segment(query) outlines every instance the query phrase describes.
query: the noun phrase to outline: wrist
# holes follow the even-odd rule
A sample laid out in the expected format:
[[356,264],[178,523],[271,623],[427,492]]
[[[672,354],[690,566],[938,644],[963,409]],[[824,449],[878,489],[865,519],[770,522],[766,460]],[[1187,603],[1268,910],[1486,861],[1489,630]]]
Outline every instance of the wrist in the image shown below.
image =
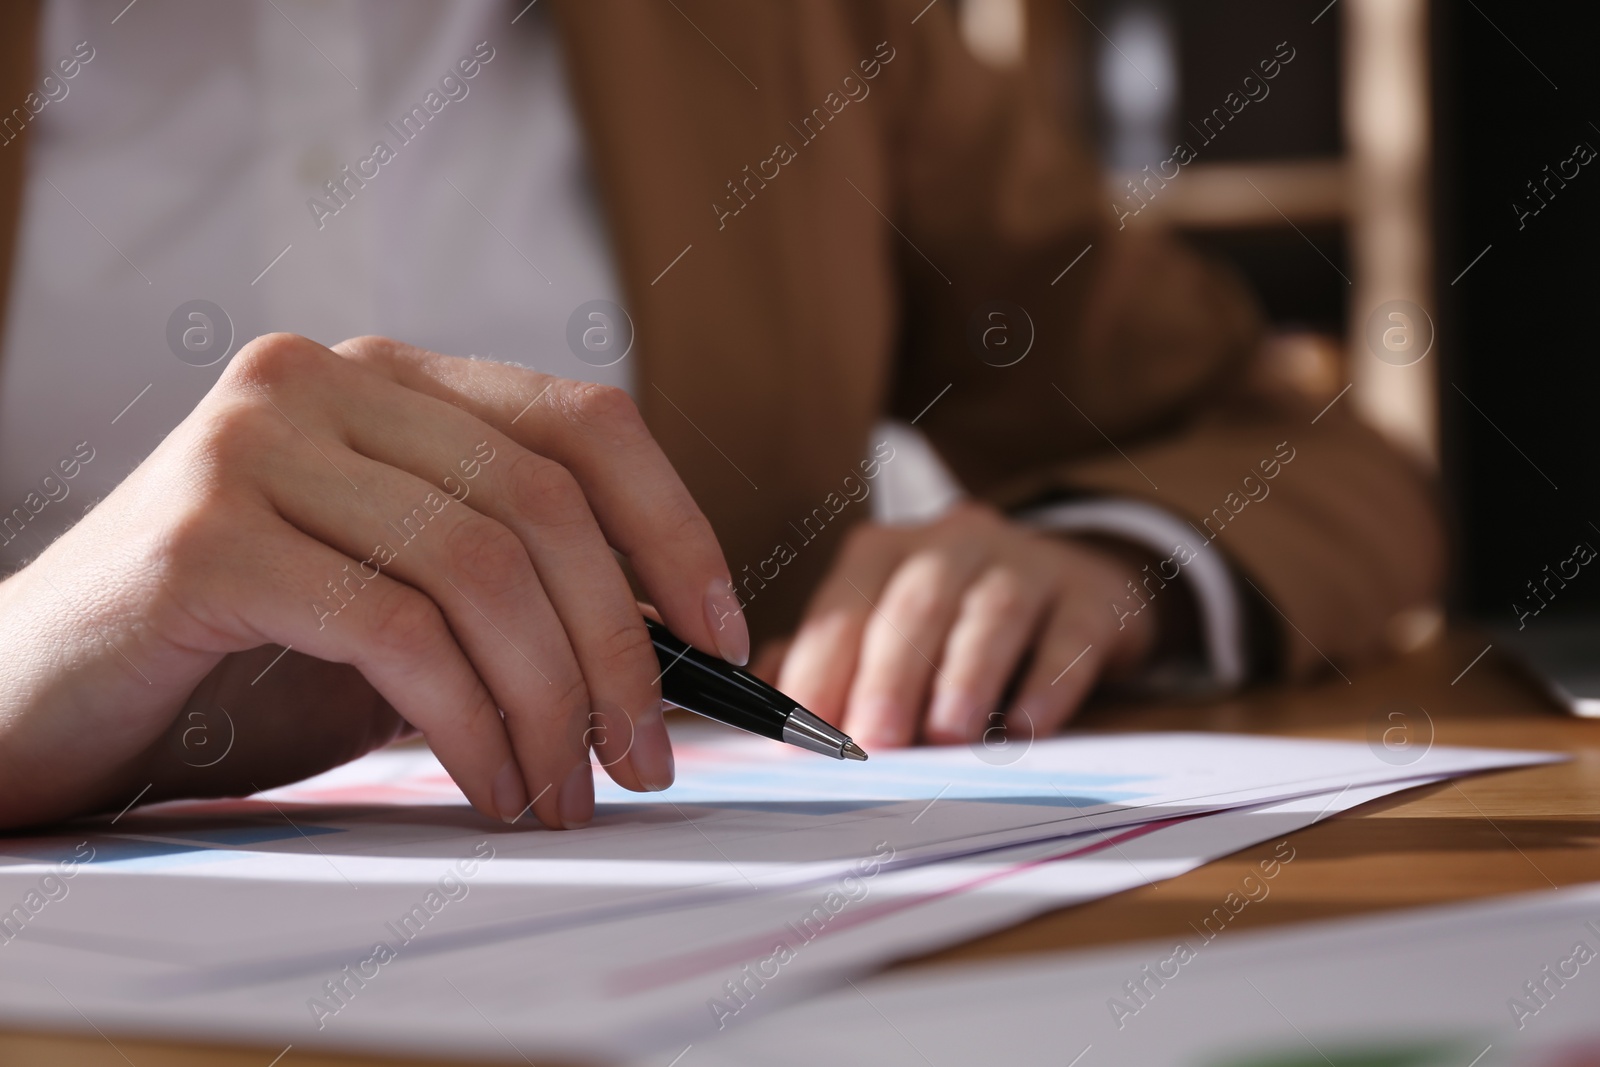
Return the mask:
[[125,712],[137,699],[120,659],[113,663],[110,643],[86,612],[65,598],[72,590],[59,574],[51,578],[38,560],[0,582],[0,641],[10,682],[0,702],[0,827],[26,826],[107,809],[149,784],[145,779],[134,785],[135,759],[119,751],[133,717]]

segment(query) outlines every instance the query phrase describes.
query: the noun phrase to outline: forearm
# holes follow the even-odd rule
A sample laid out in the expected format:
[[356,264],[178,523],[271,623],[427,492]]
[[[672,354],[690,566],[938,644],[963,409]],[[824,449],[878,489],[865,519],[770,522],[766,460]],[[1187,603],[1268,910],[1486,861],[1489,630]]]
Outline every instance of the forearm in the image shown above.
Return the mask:
[[1425,477],[1369,429],[1336,407],[1313,424],[1317,412],[1308,405],[1306,410],[1280,409],[1231,420],[1216,414],[1165,440],[1074,463],[1036,474],[1038,487],[1147,500],[1188,521],[1198,555],[1211,554],[1227,562],[1238,576],[1244,595],[1258,597],[1278,629],[1284,673],[1298,678],[1335,664],[1357,663],[1382,651],[1390,622],[1403,612],[1434,604],[1441,592],[1444,569],[1444,535],[1435,496]]

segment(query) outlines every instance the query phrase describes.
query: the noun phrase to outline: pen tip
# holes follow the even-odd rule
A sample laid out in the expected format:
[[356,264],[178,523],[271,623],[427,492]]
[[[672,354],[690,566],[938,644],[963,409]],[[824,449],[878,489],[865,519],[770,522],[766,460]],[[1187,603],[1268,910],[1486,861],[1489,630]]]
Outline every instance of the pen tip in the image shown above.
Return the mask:
[[843,758],[859,761],[866,761],[869,755],[853,741],[846,741],[842,748]]

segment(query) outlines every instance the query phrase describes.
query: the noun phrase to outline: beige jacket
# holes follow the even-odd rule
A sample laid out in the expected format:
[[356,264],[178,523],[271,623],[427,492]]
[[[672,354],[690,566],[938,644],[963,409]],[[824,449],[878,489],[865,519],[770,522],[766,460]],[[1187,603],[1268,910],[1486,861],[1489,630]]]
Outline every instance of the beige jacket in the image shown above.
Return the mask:
[[[1427,483],[1339,403],[1313,426],[1314,408],[1251,389],[1260,323],[1249,297],[1231,277],[1144,228],[1119,229],[1091,158],[1021,80],[979,66],[963,49],[946,6],[908,0],[552,0],[637,336],[635,373],[643,416],[717,529],[758,639],[791,627],[848,525],[865,517],[864,505],[838,505],[882,414],[918,421],[970,493],[1011,508],[1063,491],[1145,498],[1193,520],[1283,615],[1283,658],[1296,675],[1323,667],[1320,654],[1348,663],[1378,651],[1389,619],[1438,595],[1443,535]],[[0,105],[9,114],[35,86],[36,4],[10,4],[0,52]],[[983,307],[996,299],[1026,310],[1035,338],[1022,361],[1001,367],[979,358]],[[0,293],[7,292],[28,139],[0,146]],[[1294,452],[1269,483],[1261,464]]]

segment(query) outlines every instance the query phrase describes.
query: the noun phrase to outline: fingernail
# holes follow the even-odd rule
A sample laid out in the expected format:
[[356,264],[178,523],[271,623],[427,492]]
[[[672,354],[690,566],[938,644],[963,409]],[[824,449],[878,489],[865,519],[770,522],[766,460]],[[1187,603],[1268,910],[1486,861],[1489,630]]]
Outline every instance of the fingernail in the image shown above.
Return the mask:
[[634,738],[631,753],[632,766],[641,784],[650,791],[666,790],[675,779],[675,763],[669,735],[659,705],[638,718],[634,724]]
[[583,827],[591,821],[595,807],[593,778],[590,764],[586,758],[572,769],[562,787],[558,799],[558,813],[564,827],[569,830]]
[[492,797],[501,819],[508,824],[514,823],[526,808],[528,803],[526,791],[520,769],[515,760],[509,760],[497,774],[492,786]]
[[719,653],[728,662],[742,666],[749,660],[750,641],[741,606],[730,581],[718,577],[711,582],[706,599],[706,617]]

